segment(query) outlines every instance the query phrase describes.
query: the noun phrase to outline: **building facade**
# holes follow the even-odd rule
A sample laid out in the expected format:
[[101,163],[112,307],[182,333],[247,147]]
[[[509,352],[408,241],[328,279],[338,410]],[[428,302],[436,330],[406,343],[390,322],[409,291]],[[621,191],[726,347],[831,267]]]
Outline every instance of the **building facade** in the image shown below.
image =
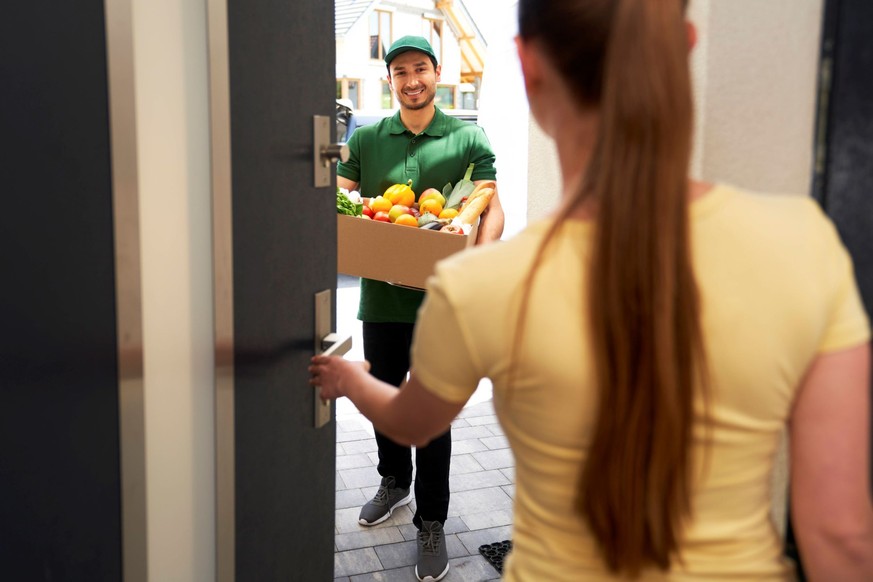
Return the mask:
[[337,98],[347,100],[352,108],[359,110],[393,109],[396,104],[388,83],[387,69],[382,59],[393,41],[405,35],[422,35],[431,42],[442,69],[441,80],[438,85],[436,100],[438,106],[447,109],[476,109],[484,62],[486,44],[484,38],[461,0],[408,0],[395,2],[383,0],[336,0],[336,56]]

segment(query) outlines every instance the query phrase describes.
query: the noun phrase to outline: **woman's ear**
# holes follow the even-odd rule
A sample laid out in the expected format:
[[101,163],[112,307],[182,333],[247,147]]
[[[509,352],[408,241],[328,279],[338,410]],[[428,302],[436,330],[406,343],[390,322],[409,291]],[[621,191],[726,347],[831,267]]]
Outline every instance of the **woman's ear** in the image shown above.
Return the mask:
[[688,41],[688,46],[689,52],[694,49],[697,44],[698,40],[698,33],[697,28],[690,20],[685,22]]
[[538,60],[539,55],[529,42],[524,41],[521,37],[517,36],[515,40],[526,89],[529,94],[540,85],[542,78],[541,66]]

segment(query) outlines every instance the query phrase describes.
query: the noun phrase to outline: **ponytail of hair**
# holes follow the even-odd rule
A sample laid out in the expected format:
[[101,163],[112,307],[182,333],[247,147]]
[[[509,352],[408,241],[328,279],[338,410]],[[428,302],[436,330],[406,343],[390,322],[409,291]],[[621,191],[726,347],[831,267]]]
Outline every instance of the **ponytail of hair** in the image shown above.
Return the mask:
[[582,470],[576,508],[584,515],[610,570],[635,576],[647,565],[667,569],[677,554],[684,520],[690,515],[691,452],[695,386],[702,386],[704,354],[700,325],[700,304],[692,271],[688,211],[688,171],[693,121],[687,38],[680,0],[616,0],[603,64],[600,133],[583,189],[597,204],[596,232],[589,281],[591,329],[599,397],[597,421],[589,454]]

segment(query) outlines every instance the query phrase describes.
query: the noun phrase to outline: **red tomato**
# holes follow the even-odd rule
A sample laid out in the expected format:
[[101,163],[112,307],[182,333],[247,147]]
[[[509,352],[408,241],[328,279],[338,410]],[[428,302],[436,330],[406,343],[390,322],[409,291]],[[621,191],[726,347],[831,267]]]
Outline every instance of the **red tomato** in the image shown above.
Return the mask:
[[362,210],[362,214],[367,217],[372,218],[373,217],[374,213],[371,208],[368,207],[370,206],[364,205]]
[[388,213],[383,211],[379,211],[374,214],[374,215],[372,219],[377,221],[390,222],[390,219]]

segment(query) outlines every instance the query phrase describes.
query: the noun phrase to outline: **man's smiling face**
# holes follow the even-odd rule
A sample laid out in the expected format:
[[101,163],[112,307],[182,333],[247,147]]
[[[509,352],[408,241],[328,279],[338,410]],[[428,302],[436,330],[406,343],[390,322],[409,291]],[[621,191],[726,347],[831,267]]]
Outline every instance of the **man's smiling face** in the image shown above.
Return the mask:
[[436,93],[436,84],[440,78],[440,66],[434,67],[429,56],[419,51],[411,50],[399,55],[392,60],[389,67],[391,74],[389,82],[402,108],[413,110],[423,109],[432,103]]

